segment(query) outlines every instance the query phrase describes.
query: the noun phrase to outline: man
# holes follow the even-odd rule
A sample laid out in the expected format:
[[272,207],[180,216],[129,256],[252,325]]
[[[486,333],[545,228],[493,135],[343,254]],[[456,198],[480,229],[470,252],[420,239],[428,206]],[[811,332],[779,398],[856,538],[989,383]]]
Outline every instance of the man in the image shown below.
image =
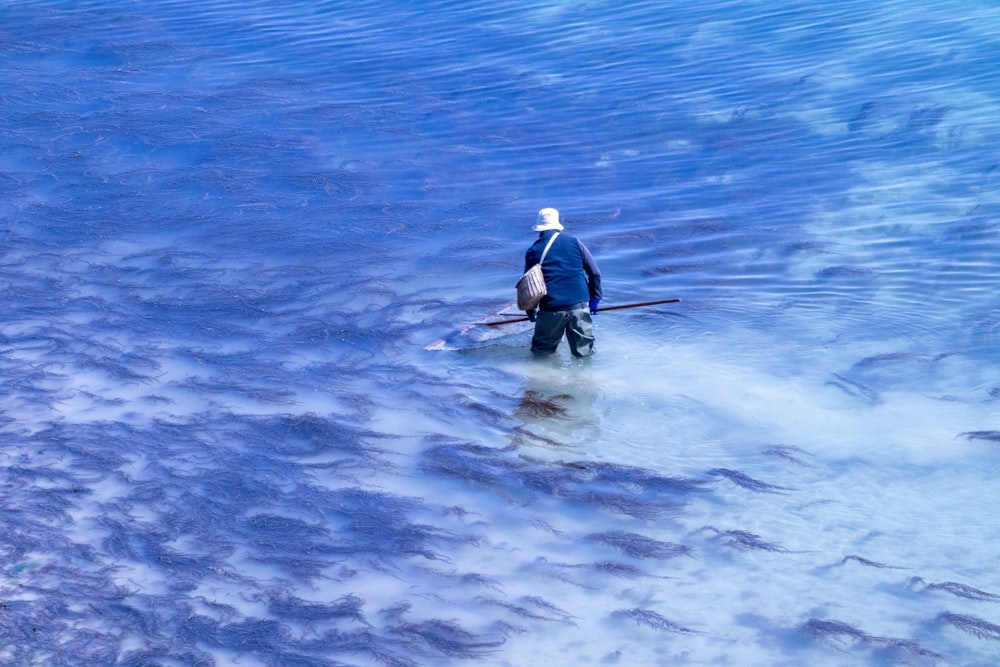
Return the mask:
[[542,270],[547,290],[537,309],[525,311],[529,319],[536,323],[531,348],[536,355],[547,355],[555,352],[564,334],[575,357],[586,357],[594,353],[594,340],[592,315],[596,314],[599,302],[602,296],[600,271],[588,248],[575,237],[565,234],[556,208],[544,208],[539,213],[533,230],[539,233],[538,239],[527,251],[525,257],[525,271],[537,264],[552,237],[557,235],[542,263]]

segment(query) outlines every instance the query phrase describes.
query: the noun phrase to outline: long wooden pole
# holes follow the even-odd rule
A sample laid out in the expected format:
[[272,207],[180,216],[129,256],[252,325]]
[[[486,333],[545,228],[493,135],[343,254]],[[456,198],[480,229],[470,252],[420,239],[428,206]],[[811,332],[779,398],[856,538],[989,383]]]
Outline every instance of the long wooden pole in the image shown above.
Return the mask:
[[[624,309],[652,306],[680,302],[681,298],[672,298],[670,299],[658,300],[634,303],[610,306],[602,307],[598,308],[596,312],[601,312]],[[480,323],[484,326],[496,326],[519,322],[529,321],[528,317],[519,317],[512,319]]]

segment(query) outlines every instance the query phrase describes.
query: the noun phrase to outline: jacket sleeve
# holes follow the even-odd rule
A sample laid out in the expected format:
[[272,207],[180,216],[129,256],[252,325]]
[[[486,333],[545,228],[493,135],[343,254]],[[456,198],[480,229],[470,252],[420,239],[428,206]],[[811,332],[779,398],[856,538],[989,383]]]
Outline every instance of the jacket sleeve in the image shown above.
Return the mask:
[[538,259],[540,258],[540,251],[536,250],[536,243],[529,247],[525,254],[525,263],[523,273],[528,271],[533,266],[538,263]]
[[601,283],[601,275],[600,270],[597,264],[589,250],[583,242],[579,241],[580,248],[583,259],[583,266],[588,278],[588,286],[590,297],[600,299],[603,297]]

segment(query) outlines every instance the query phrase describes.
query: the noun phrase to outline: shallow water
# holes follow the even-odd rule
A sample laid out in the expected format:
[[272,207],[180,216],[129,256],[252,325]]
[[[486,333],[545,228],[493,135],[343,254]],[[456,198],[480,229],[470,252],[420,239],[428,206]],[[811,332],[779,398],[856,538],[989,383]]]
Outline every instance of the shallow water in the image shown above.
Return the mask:
[[[1000,11],[986,2],[764,3],[458,2],[177,2],[23,2],[0,5],[0,228],[2,507],[0,546],[0,663],[15,665],[442,665],[446,664],[993,665],[1000,640],[1000,582],[995,515],[1000,379],[997,369],[997,90],[993,65]],[[531,359],[526,328],[467,329],[510,302],[536,210],[555,205],[602,265],[607,305],[679,296],[680,304],[598,314],[596,357]]]

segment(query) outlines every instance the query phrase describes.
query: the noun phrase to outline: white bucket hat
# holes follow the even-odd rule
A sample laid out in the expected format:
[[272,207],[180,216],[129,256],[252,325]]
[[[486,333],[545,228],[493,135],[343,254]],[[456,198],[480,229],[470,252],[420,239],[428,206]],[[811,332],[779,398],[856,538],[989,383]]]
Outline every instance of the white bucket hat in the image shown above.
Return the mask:
[[542,232],[550,230],[562,231],[564,228],[559,219],[559,213],[557,209],[551,208],[544,208],[539,211],[536,223],[532,230],[536,232]]

